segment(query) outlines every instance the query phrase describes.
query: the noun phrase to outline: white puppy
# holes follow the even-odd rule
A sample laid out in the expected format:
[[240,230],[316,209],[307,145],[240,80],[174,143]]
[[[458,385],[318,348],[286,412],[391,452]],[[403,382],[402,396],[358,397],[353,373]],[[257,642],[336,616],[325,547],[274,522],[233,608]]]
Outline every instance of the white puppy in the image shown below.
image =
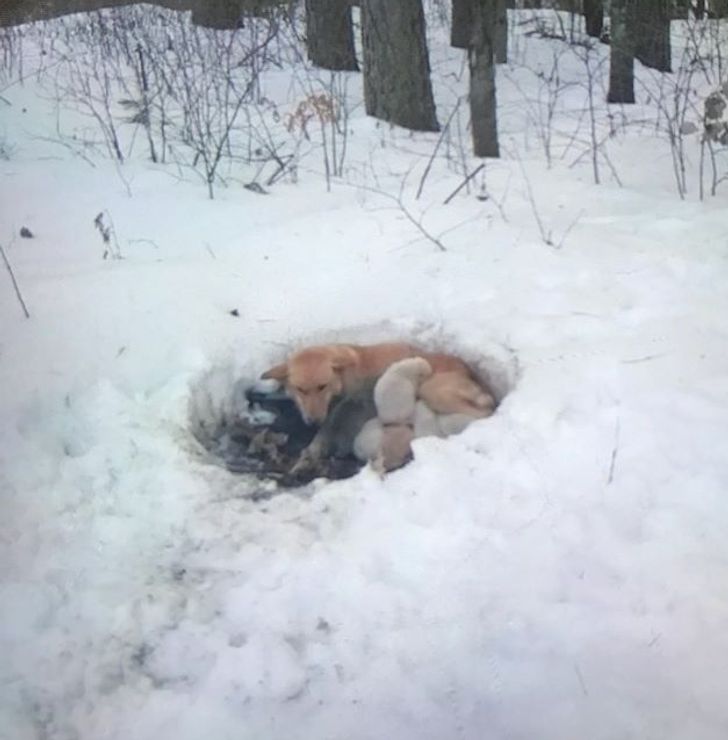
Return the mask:
[[414,436],[414,420],[418,389],[422,381],[432,375],[432,368],[425,359],[416,357],[403,360],[392,364],[378,380],[374,389],[374,401],[378,415],[377,419],[370,420],[363,427],[355,439],[353,447],[355,455],[360,459],[373,462],[376,467],[383,471],[393,470],[405,464],[412,456],[410,444]]
[[378,380],[374,389],[374,400],[379,420],[384,424],[412,424],[417,396],[417,392],[422,381],[432,375],[432,368],[425,358],[415,357],[406,359],[393,363]]
[[373,418],[366,422],[356,437],[353,444],[353,451],[355,456],[363,462],[367,462],[376,458],[379,453],[381,447],[383,428],[381,423],[378,418]]

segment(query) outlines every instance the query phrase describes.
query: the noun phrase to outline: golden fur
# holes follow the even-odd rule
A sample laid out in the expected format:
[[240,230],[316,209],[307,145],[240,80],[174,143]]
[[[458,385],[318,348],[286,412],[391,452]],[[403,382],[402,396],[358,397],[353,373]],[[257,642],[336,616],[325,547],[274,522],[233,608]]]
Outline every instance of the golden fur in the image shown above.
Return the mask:
[[369,345],[331,344],[308,347],[295,352],[284,362],[269,369],[261,376],[265,379],[274,379],[284,384],[289,395],[293,398],[307,423],[321,423],[326,417],[333,399],[356,389],[365,381],[377,380],[393,362],[412,357],[423,357],[431,366],[434,374],[420,386],[420,397],[438,413],[465,413],[475,417],[491,415],[494,404],[492,396],[479,385],[467,365],[457,357],[448,354],[427,352],[405,342],[395,342]]

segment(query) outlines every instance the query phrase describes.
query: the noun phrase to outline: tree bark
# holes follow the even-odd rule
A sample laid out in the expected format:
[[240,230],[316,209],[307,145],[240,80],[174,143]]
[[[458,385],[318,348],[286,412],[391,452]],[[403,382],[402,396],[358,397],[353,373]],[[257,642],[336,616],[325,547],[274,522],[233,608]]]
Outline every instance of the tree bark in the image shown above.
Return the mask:
[[635,55],[644,65],[660,71],[671,72],[670,17],[670,0],[637,0],[635,4]]
[[226,0],[225,2],[191,3],[192,14],[191,19],[194,24],[204,27],[221,30],[228,29],[234,29],[240,26],[245,10],[244,3],[239,0]]
[[474,149],[474,155],[482,157],[499,157],[499,149],[497,127],[495,65],[496,0],[474,0],[473,42],[469,50],[471,123]]
[[587,34],[591,37],[600,39],[603,31],[604,13],[604,9],[603,0],[584,0],[583,7],[585,19],[585,25]]
[[424,15],[421,0],[361,0],[363,43],[365,108],[368,115],[414,130],[433,131],[439,130],[432,91]]
[[[470,48],[473,39],[474,21],[474,12],[476,0],[452,0],[451,46],[464,49]],[[495,63],[507,63],[508,32],[508,7],[513,7],[514,3],[504,0],[496,0],[496,12],[494,44]]]
[[305,0],[306,34],[307,51],[309,60],[318,67],[331,70],[358,71],[358,66],[355,51],[354,38],[351,15],[351,7],[347,0]]
[[508,18],[506,0],[496,0],[495,37],[495,46],[494,51],[496,63],[502,64],[507,62],[508,26]]
[[611,0],[610,17],[610,75],[607,102],[612,103],[634,103],[634,66],[633,13],[629,10],[634,0]]
[[473,22],[473,0],[452,0],[451,43],[452,47],[464,49],[468,49],[472,40]]
[[[152,4],[173,10],[191,11],[192,22],[198,25],[219,29],[233,29],[239,27],[241,16],[257,15],[284,4],[283,0],[145,0]],[[40,20],[46,20],[74,13],[87,12],[107,8],[141,4],[141,0],[0,0],[0,27],[10,26]]]
[[728,18],[728,0],[713,0],[711,5],[714,17],[717,18]]

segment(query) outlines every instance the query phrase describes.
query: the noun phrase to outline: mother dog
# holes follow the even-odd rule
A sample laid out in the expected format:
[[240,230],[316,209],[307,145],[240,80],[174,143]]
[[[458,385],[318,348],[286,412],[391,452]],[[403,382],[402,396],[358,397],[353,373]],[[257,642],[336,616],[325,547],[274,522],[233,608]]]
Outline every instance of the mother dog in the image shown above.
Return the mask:
[[274,379],[284,384],[287,392],[295,402],[306,422],[320,424],[325,420],[334,398],[351,393],[380,377],[391,364],[405,358],[418,357],[426,358],[434,373],[420,386],[419,397],[439,413],[463,413],[477,417],[488,416],[492,411],[495,403],[492,395],[477,382],[470,369],[461,359],[449,354],[427,352],[407,343],[397,342],[368,345],[330,344],[308,347],[295,352],[284,362],[269,369],[261,376],[265,379]]

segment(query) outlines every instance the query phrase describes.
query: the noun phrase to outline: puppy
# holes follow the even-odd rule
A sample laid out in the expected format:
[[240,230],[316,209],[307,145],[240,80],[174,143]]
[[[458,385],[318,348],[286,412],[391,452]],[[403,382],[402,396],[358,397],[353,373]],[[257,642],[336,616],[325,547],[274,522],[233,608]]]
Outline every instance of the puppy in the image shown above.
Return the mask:
[[390,471],[402,466],[412,458],[411,442],[414,437],[414,420],[417,392],[422,380],[431,376],[432,368],[427,360],[420,357],[413,357],[392,364],[377,382],[374,388],[374,401],[377,411],[377,419],[368,421],[355,440],[353,448],[355,453],[360,459],[371,461],[376,469],[382,471]]
[[[462,432],[476,419],[472,415],[464,414],[436,414],[422,401],[417,401],[414,413],[412,431],[412,439],[418,439],[424,437],[436,437],[445,438]],[[353,441],[352,450],[354,455],[363,462],[368,462],[376,460],[382,448],[382,440],[385,428],[378,418],[371,418],[364,425]],[[394,454],[386,455],[388,464],[393,465]],[[392,441],[392,447],[397,448],[398,441]],[[408,425],[398,425],[403,428]]]
[[355,390],[335,401],[316,435],[314,449],[307,453],[320,457],[332,457],[343,458],[352,454],[355,440],[366,423],[378,416],[373,395],[374,386],[373,382],[367,382]]
[[384,471],[390,471],[401,467],[412,459],[411,443],[414,436],[414,417],[418,389],[423,380],[431,376],[433,371],[429,362],[421,357],[413,357],[392,364],[378,381],[374,389],[374,400],[382,430],[378,456],[374,465]]
[[379,419],[375,417],[367,421],[360,430],[353,442],[353,453],[359,460],[365,463],[372,461],[376,458],[379,453],[381,446],[383,427]]
[[[463,431],[474,419],[485,415],[489,407],[492,414],[491,396],[483,391],[477,384],[451,377],[449,372],[433,373],[430,363],[420,356],[396,362],[387,369],[375,385],[373,395],[378,417],[366,422],[353,442],[353,452],[360,460],[372,462],[373,466],[382,472],[390,471],[402,466],[412,458],[411,443],[413,439],[426,436],[446,437]],[[448,409],[458,406],[465,408],[468,412],[438,413],[422,400],[417,399],[426,383],[431,385],[425,394],[434,399],[439,408]]]
[[412,424],[418,390],[423,381],[432,376],[432,368],[428,361],[421,357],[413,357],[392,364],[377,382],[374,388],[374,401],[379,419],[382,424]]

